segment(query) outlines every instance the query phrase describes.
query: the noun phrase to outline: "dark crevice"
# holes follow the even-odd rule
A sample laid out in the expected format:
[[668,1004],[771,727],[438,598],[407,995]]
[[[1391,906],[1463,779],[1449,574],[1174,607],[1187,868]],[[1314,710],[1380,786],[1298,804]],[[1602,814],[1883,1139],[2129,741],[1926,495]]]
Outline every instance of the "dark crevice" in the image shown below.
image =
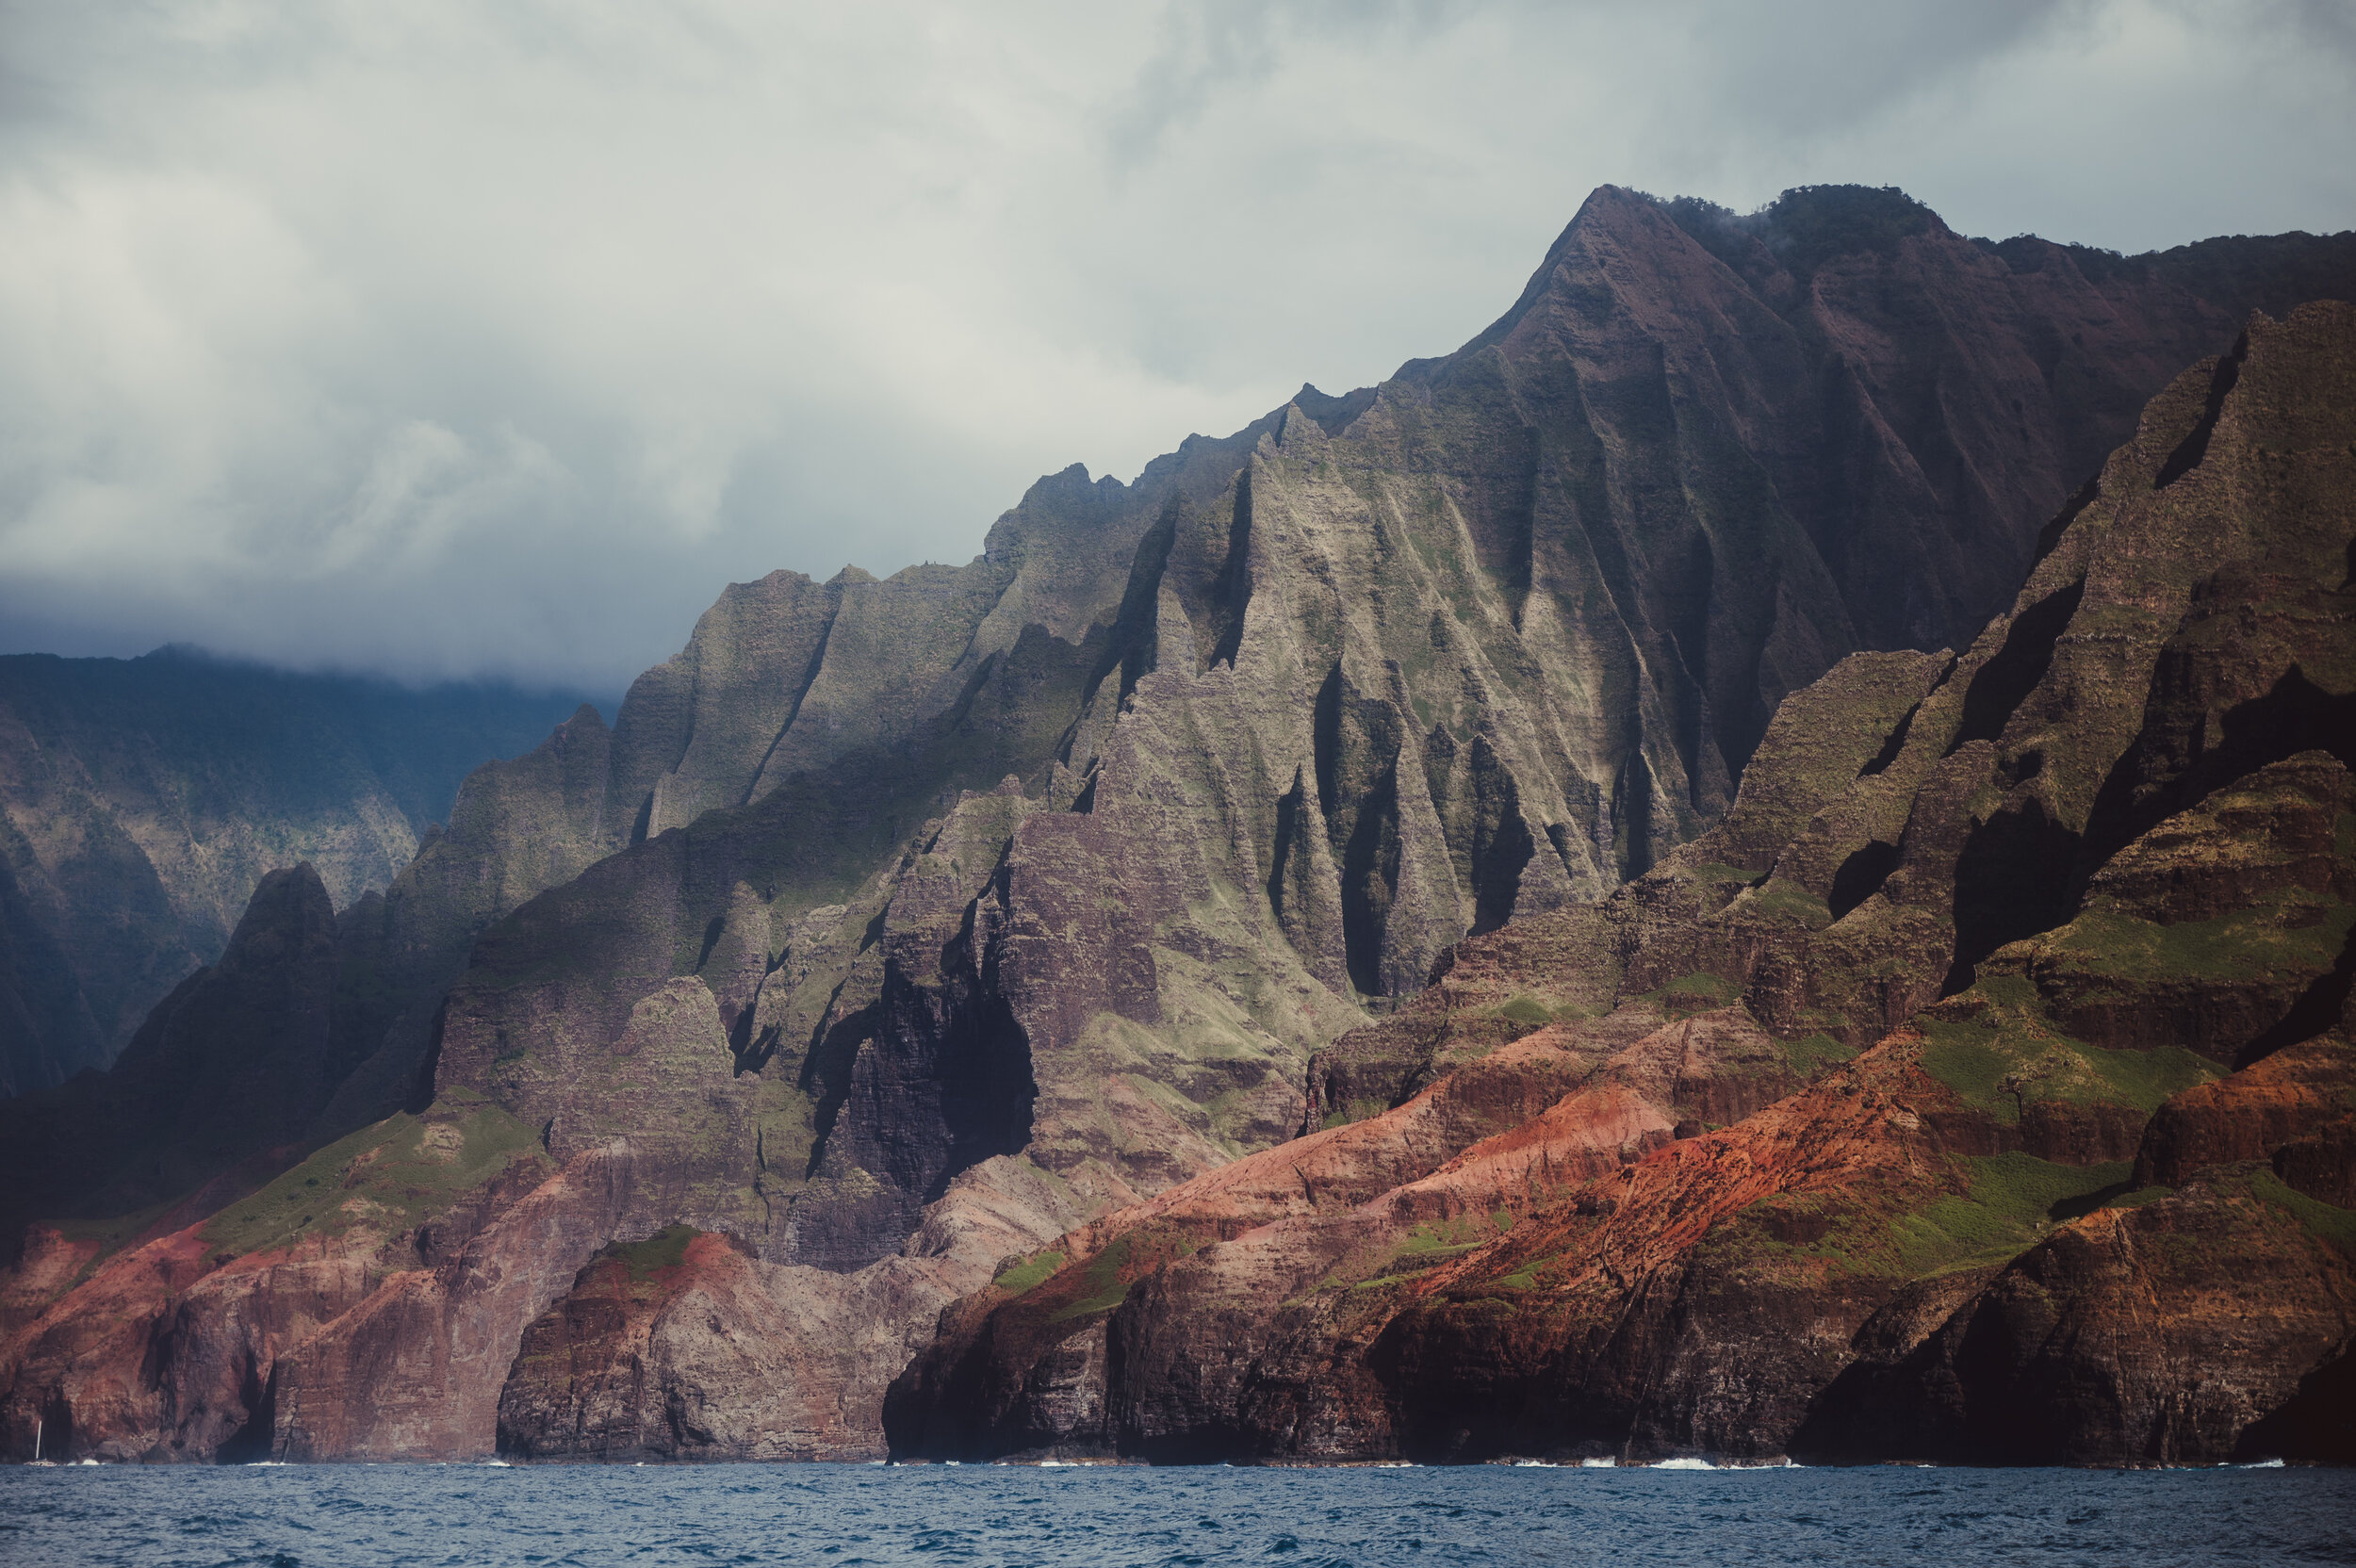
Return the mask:
[[2342,1465],[2356,1464],[2356,1339],[2343,1344],[2333,1355],[2301,1378],[2292,1397],[2268,1414],[2242,1430],[2233,1452],[2234,1461],[2267,1460],[2309,1461]]
[[2237,382],[2240,368],[2249,347],[2248,335],[2244,333],[2214,372],[2204,411],[2200,420],[2165,462],[2153,482],[2153,490],[2163,489],[2202,462],[2226,399]]
[[37,1408],[41,1457],[62,1463],[74,1457],[74,1425],[72,1402],[62,1391],[53,1391]]
[[[1103,629],[1106,643],[1082,684],[1084,713],[1076,715],[1058,739],[1054,753],[1055,760],[1069,764],[1088,710],[1103,699],[1103,684],[1117,669],[1121,677],[1115,700],[1116,711],[1128,698],[1139,678],[1153,667],[1159,588],[1174,541],[1179,501],[1174,496],[1138,542],[1121,598],[1110,627]],[[1087,638],[1093,641],[1101,628],[1091,626]]]
[[1529,432],[1528,447],[1519,475],[1520,493],[1512,503],[1511,530],[1505,541],[1506,552],[1501,577],[1510,600],[1513,624],[1518,631],[1524,625],[1528,598],[1534,581],[1534,561],[1543,451],[1538,431]]
[[[1335,665],[1319,690],[1313,717],[1313,750],[1324,826],[1338,874],[1345,962],[1351,984],[1364,995],[1388,994],[1383,979],[1383,947],[1399,865],[1398,803],[1402,716],[1387,704],[1359,697]],[[1412,988],[1415,979],[1401,976],[1399,985]]]
[[1484,843],[1475,850],[1475,915],[1470,933],[1481,934],[1502,926],[1513,917],[1524,870],[1535,853],[1535,841],[1517,810],[1505,818]]
[[785,718],[748,781],[743,805],[751,802],[777,749],[797,721],[800,709],[820,673],[831,638],[832,630],[841,613],[841,595],[838,589],[834,595],[833,605],[810,660],[797,683],[793,702]]
[[993,1156],[1020,1154],[1030,1139],[1038,1090],[1027,1034],[1004,998],[972,963],[973,929],[970,923],[954,954],[944,955],[943,973],[957,977],[945,1013],[933,1021],[934,1033],[915,1065],[937,1084],[945,1150],[925,1152],[921,1164],[938,1163],[917,1188],[924,1202],[939,1200],[957,1174]]
[[896,932],[886,939],[884,973],[877,1000],[826,1033],[802,1076],[816,1086],[818,1134],[809,1168],[811,1179],[842,1181],[862,1171],[874,1185],[796,1212],[796,1260],[839,1271],[857,1269],[899,1249],[918,1222],[923,1205],[940,1198],[958,1173],[995,1155],[1017,1153],[1029,1142],[1037,1090],[1027,1036],[999,987],[996,956],[981,915],[1002,913],[1007,861],[1003,852],[980,898],[965,904],[957,930],[937,943],[922,932]]
[[707,923],[698,956],[690,972],[700,974],[726,928],[726,914],[712,916]]
[[1386,770],[1357,805],[1354,824],[1339,858],[1346,961],[1352,986],[1365,996],[1385,994],[1381,959],[1389,911],[1395,895],[1399,866],[1399,846],[1397,826],[1397,775],[1395,766]]
[[1877,776],[1887,770],[1902,753],[1912,724],[1922,705],[1918,701],[1907,709],[1899,719],[1876,755],[1859,770],[1858,778]]
[[956,728],[963,727],[970,718],[974,703],[993,674],[997,672],[1003,661],[1001,653],[993,652],[982,658],[961,686],[958,695],[938,722],[945,727]]
[[760,1072],[774,1056],[781,1038],[781,1025],[772,1024],[754,1037],[755,1007],[748,1005],[742,1011],[729,1037],[734,1065],[732,1073],[739,1076]]
[[1173,497],[1139,541],[1104,661],[1092,677],[1090,686],[1098,686],[1116,668],[1120,670],[1119,701],[1125,702],[1143,675],[1155,667],[1159,593],[1175,539],[1180,502]]
[[1972,829],[1955,867],[1954,906],[1956,934],[1955,956],[1939,994],[1949,996],[1969,987],[1976,976],[1976,965],[2002,945],[2059,925],[2073,913],[2070,873],[2080,835],[2047,816],[2043,803],[2033,795],[2016,808],[2003,810]]
[[448,1004],[446,997],[435,1008],[427,1046],[406,1097],[401,1108],[412,1115],[420,1115],[432,1105],[435,1097],[439,1056],[443,1051]]
[[1250,565],[1251,541],[1253,523],[1252,471],[1248,466],[1237,477],[1226,557],[1209,596],[1212,613],[1224,619],[1205,667],[1224,662],[1232,668],[1239,651],[1252,588]]
[[1996,653],[1973,675],[1965,694],[1960,726],[1945,755],[1951,756],[1972,741],[1999,739],[2009,719],[2050,670],[2056,644],[2084,598],[2085,581],[2083,577],[2020,612]]
[[1833,919],[1837,921],[1846,916],[1880,890],[1901,860],[1899,846],[1875,839],[1846,858],[1835,874],[1827,902]]
[[2099,474],[2089,480],[2041,530],[2037,537],[2033,556],[2032,565],[2044,561],[2058,545],[2069,526],[2101,496]]
[[1340,711],[1342,697],[1342,674],[1338,662],[1329,670],[1313,706],[1313,759],[1321,807],[1329,815],[1336,809],[1335,780],[1340,750]]
[[1862,767],[1857,776],[1859,779],[1883,774],[1902,755],[1913,724],[1925,701],[1941,690],[1952,677],[1959,662],[1958,656],[1950,655],[1946,663],[1924,697],[1912,704],[1899,719],[1877,754]]
[[1579,875],[1579,868],[1574,861],[1571,846],[1571,830],[1567,825],[1555,823],[1546,825],[1544,831],[1549,843],[1566,874],[1576,881]]
[[1302,852],[1300,846],[1304,829],[1303,816],[1308,812],[1303,776],[1298,771],[1292,787],[1277,803],[1271,864],[1266,886],[1271,914],[1281,926],[1287,912],[1285,890],[1288,879],[1301,872],[1293,862]]
[[275,1363],[267,1383],[260,1376],[257,1365],[249,1360],[243,1370],[237,1399],[248,1414],[236,1432],[220,1446],[215,1459],[221,1464],[243,1464],[269,1458],[274,1450],[275,1403]]
[[[2323,750],[2356,772],[2356,694],[2335,694],[2320,688],[2295,663],[2265,695],[2237,704],[2221,715],[2215,744],[2203,745],[2201,732],[2190,737],[2189,756],[2175,756],[2184,743],[2150,724],[2115,765],[2097,792],[2074,871],[2074,887],[2080,890],[2114,855],[2168,816],[2195,808],[2213,793],[2261,769],[2308,750]],[[2165,662],[2157,678],[2171,675]]]
[[813,1118],[815,1135],[804,1175],[806,1180],[819,1177],[838,1120],[850,1095],[856,1062],[861,1045],[875,1035],[879,1021],[877,1004],[872,1004],[842,1019],[822,1032],[804,1062],[798,1087],[814,1098]]
[[2356,983],[2356,930],[2345,941],[2332,969],[2310,984],[2283,1018],[2252,1039],[2236,1054],[2235,1068],[2245,1068],[2286,1047],[2314,1037],[2338,1025]]
[[1513,776],[1484,737],[1476,737],[1470,749],[1469,761],[1476,804],[1476,817],[1468,859],[1476,904],[1471,931],[1476,934],[1497,928],[1513,916],[1524,870],[1536,853],[1536,842],[1524,818]]
[[1653,776],[1641,750],[1632,748],[1627,756],[1612,792],[1612,808],[1615,830],[1613,847],[1623,880],[1634,880],[1650,869],[1652,862],[1652,814]]

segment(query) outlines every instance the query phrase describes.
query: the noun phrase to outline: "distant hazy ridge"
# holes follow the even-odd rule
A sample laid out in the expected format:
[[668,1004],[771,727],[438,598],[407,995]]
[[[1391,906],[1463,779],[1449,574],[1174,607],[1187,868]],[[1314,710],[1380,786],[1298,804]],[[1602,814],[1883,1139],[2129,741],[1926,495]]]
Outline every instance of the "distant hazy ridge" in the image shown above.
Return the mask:
[[445,686],[420,692],[359,678],[294,675],[168,649],[132,660],[0,657],[0,1094],[18,1094],[112,1060],[155,1003],[192,968],[216,959],[264,873],[309,859],[340,907],[413,858],[427,826],[446,817],[463,777],[483,761],[531,749],[579,702],[489,685]]

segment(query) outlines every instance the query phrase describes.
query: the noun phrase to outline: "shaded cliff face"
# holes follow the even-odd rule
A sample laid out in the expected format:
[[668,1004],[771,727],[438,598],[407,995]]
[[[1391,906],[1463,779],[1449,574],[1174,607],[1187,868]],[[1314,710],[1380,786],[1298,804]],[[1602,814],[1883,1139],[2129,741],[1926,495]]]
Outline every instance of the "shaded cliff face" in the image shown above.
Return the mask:
[[327,890],[308,863],[263,877],[219,962],[185,979],[155,1010],[123,1052],[119,1072],[81,1075],[70,1083],[0,1103],[0,1138],[10,1150],[11,1179],[0,1200],[0,1218],[13,1235],[29,1218],[84,1217],[120,1235],[134,1233],[153,1216],[140,1212],[187,1195],[257,1161],[270,1169],[303,1149],[315,1119],[349,1069],[330,1052],[330,1021],[338,964],[348,950]]
[[217,959],[263,874],[308,860],[339,905],[389,883],[444,815],[470,769],[532,747],[572,703],[493,687],[447,687],[414,693],[378,681],[287,674],[169,650],[129,661],[19,656],[0,657],[0,1096],[25,1093],[113,1061],[152,1008],[198,965]]
[[[2148,265],[2090,272],[2061,247],[2016,264],[1901,202],[1896,224],[1787,203],[1740,254],[1688,214],[1608,188],[1590,200],[1510,315],[1464,350],[1340,400],[1313,391],[1229,439],[1194,438],[1126,486],[1072,470],[1039,482],[968,566],[736,584],[604,727],[579,716],[539,751],[470,778],[446,835],[340,922],[330,1054],[349,1066],[314,1135],[488,1110],[529,1131],[544,1165],[483,1184],[455,1250],[370,1251],[364,1291],[255,1356],[247,1441],[306,1457],[438,1458],[492,1452],[848,1457],[881,1452],[880,1388],[950,1302],[1086,1220],[1127,1211],[1327,1122],[1350,1149],[1426,1086],[1445,1098],[1404,1158],[1373,1153],[1350,1179],[1372,1197],[1525,1121],[1596,1073],[1612,1093],[1611,1160],[1759,1110],[1936,994],[1965,921],[1860,850],[1959,858],[1972,787],[1903,831],[1980,669],[2035,666],[1993,643],[1956,662],[1909,647],[1968,638],[2037,546],[2037,528],[2174,366],[2232,340],[2233,319]],[[19,1263],[51,1334],[126,1284],[63,1230]],[[76,1443],[122,1453],[196,1453],[220,1441],[129,1397],[78,1420]],[[4,1434],[94,1381],[39,1358],[18,1361]],[[679,1261],[618,1282],[601,1255],[683,1224],[702,1234]],[[1083,1346],[1055,1386],[1085,1400],[1106,1359]],[[1123,1284],[1125,1263],[1072,1287],[1086,1304]],[[1439,969],[1440,991],[1365,1029]],[[1659,866],[1599,914],[1586,903]],[[1725,815],[1706,853],[1676,848]]]
[[2348,1454],[2345,1421],[2329,1413],[2354,1331],[2348,932],[2356,921],[2356,308],[2316,304],[2279,325],[2258,317],[2233,352],[2180,377],[2050,534],[2017,602],[1960,656],[1860,655],[1783,706],[1723,824],[1600,906],[1544,915],[1461,943],[1442,979],[1403,1012],[1336,1041],[1313,1069],[1312,1135],[1251,1156],[1062,1237],[953,1310],[886,1401],[894,1451],[957,1458],[1048,1451],[1166,1458],[1716,1454],[2104,1462]]
[[320,873],[309,863],[263,876],[218,964],[197,971],[157,1004],[111,1070],[0,1102],[0,1148],[7,1149],[8,1179],[0,1183],[0,1232],[13,1240],[27,1219],[73,1220],[120,1238],[138,1233],[160,1207],[219,1202],[268,1178],[319,1145],[434,1098],[428,1056],[441,998],[480,931],[537,890],[579,874],[603,854],[596,834],[610,734],[586,705],[530,754],[478,768],[458,791],[447,830],[429,825],[421,850],[383,892],[371,889],[338,914]]

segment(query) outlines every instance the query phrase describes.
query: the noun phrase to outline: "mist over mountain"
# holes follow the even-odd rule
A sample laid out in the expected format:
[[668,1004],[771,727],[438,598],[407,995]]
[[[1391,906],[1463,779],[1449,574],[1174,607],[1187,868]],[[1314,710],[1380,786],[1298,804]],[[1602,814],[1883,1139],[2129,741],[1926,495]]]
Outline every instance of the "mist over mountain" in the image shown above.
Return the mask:
[[1304,380],[1339,392],[1473,336],[1594,187],[1608,182],[1755,211],[1800,184],[1901,185],[1967,236],[2040,235],[2135,255],[2208,236],[2341,230],[2356,220],[2356,172],[2316,150],[2356,143],[2356,39],[2342,6],[2274,0],[2011,0],[1993,6],[1802,4],[1320,0],[1104,7],[1027,0],[982,12],[920,0],[821,11],[713,0],[626,12],[506,0],[274,8],[165,0],[136,8],[36,5],[10,12],[0,171],[0,652],[131,655],[173,639],[296,668],[368,669],[414,681],[490,677],[612,692],[669,654],[723,581],[971,560],[990,521],[1037,476],[1078,462],[1128,482],[1189,430],[1216,437],[1278,406]]
[[487,760],[528,750],[581,700],[491,684],[414,690],[373,678],[295,675],[171,646],[131,661],[0,656],[0,1093],[21,1093],[109,1063],[160,998],[198,965],[215,961],[266,872],[309,860],[338,905],[387,885],[450,813],[464,777]]
[[[318,852],[260,877],[221,949],[146,1014],[118,1068],[1,1102],[0,1444],[46,1424],[68,1450],[127,1458],[832,1458],[1071,1451],[1170,1458],[1778,1450],[2117,1459],[2141,1443],[2216,1280],[2171,1277],[2154,1349],[2103,1364],[2140,1393],[2057,1406],[2050,1454],[2002,1415],[2042,1389],[1967,1364],[1972,1323],[2018,1338],[2089,1226],[2243,1236],[2249,1275],[2287,1282],[2264,1339],[2201,1350],[2237,1380],[2161,1458],[2226,1455],[2325,1373],[2347,1261],[2338,1220],[2346,777],[2348,305],[2269,302],[2356,296],[2356,235],[2226,239],[2135,259],[2034,239],[1972,240],[1894,188],[1800,187],[1752,216],[1606,185],[1586,199],[1504,315],[1456,351],[1346,394],[1301,390],[1229,437],[1190,437],[1126,483],[1075,466],[1035,482],[968,564],[731,583],[614,715],[579,709],[533,749],[477,768],[380,891],[339,896]],[[358,844],[373,776],[301,764],[323,843]],[[1595,1393],[1488,1416],[1497,1378]],[[1785,1355],[1785,1329],[1814,1312],[1851,1349]],[[1914,1385],[1960,1390],[1929,1427],[1892,1425]],[[1504,1331],[1493,1315],[1529,1291],[1559,1305]],[[2135,1277],[2071,1298],[2098,1324]],[[247,838],[291,830],[254,794]]]

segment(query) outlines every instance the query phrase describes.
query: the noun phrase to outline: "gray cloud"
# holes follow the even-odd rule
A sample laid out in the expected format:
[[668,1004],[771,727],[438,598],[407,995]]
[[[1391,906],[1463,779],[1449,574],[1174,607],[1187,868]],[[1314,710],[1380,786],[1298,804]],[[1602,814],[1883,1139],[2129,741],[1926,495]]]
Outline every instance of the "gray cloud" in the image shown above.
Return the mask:
[[654,5],[159,3],[0,5],[0,645],[123,652],[175,639],[292,663],[613,684],[674,648],[722,582],[768,571],[966,559],[1031,478],[1076,460],[1125,476],[1190,432],[1235,429],[1308,379],[1337,390],[1464,340],[1501,309],[1588,188],[1606,180],[1751,207],[1797,182],[1899,183],[1972,233],[2036,232],[2135,251],[2216,233],[2346,227],[2356,215],[2353,34],[2344,7],[2314,1],[1612,6],[1309,0],[1288,5],[777,8],[725,0]]

